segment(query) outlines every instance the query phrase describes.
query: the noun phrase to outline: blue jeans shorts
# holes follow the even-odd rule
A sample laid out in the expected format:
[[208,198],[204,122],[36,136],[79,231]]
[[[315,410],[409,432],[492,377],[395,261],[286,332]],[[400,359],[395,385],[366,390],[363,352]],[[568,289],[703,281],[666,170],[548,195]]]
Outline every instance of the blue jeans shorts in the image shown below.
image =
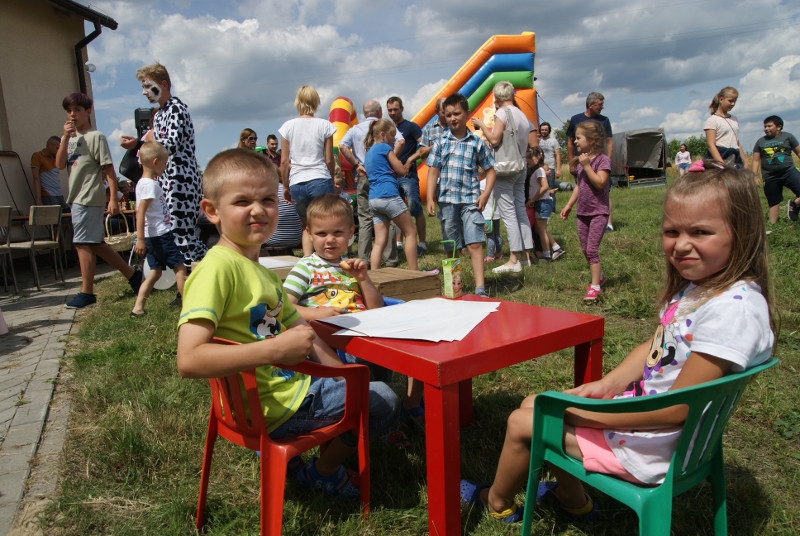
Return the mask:
[[397,180],[401,195],[408,205],[410,214],[415,217],[423,214],[423,207],[420,196],[419,179],[416,177],[404,177]]
[[[269,435],[274,439],[295,435],[335,423],[343,416],[346,386],[346,382],[342,380],[312,377],[310,386],[305,398],[294,415]],[[374,438],[384,435],[395,427],[401,400],[390,386],[382,382],[369,382],[369,434]]]
[[390,221],[409,209],[398,195],[394,197],[390,197],[370,199],[368,204],[373,215],[373,224],[377,225]]
[[314,179],[290,186],[290,192],[293,204],[298,214],[302,220],[306,220],[306,212],[308,204],[315,198],[326,193],[334,193],[333,182],[331,178]]
[[145,237],[146,252],[146,259],[149,267],[153,270],[163,270],[167,268],[173,269],[177,266],[185,264],[185,258],[175,243],[172,231],[156,237]]
[[552,214],[553,210],[553,204],[552,199],[545,199],[543,200],[538,200],[534,202],[534,210],[536,219],[542,219],[549,220]]
[[468,245],[476,243],[483,243],[485,240],[485,229],[484,231],[485,220],[483,215],[478,209],[476,204],[460,204],[440,203],[440,207],[445,233],[448,239],[455,240],[457,249],[460,249]]

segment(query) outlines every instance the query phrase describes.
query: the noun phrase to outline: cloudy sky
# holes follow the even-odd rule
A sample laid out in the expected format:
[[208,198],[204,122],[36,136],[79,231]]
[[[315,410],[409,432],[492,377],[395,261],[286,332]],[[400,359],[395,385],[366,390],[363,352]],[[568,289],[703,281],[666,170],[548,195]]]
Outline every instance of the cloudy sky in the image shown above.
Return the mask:
[[380,0],[125,0],[79,1],[114,18],[120,24],[116,32],[106,29],[89,47],[98,128],[110,137],[117,159],[123,154],[116,144],[120,134],[135,134],[133,109],[149,106],[134,75],[137,67],[158,60],[170,70],[174,94],[188,104],[197,132],[198,160],[202,167],[216,152],[235,145],[242,127],[256,129],[260,144],[286,120],[296,116],[293,101],[297,88],[305,83],[315,86],[323,99],[317,116],[327,117],[333,98],[347,96],[360,108],[365,100],[399,95],[404,99],[406,116],[410,119],[492,34],[536,33],[535,73],[540,119],[559,127],[573,114],[583,111],[587,92],[602,91],[614,131],[661,126],[670,140],[700,134],[711,98],[725,85],[737,87],[741,96],[733,113],[740,119],[742,144],[747,151],[761,134],[762,118],[773,113],[783,116],[787,131],[800,135],[800,1],[793,0],[593,0],[562,0],[535,2],[528,0],[409,0],[395,4]]

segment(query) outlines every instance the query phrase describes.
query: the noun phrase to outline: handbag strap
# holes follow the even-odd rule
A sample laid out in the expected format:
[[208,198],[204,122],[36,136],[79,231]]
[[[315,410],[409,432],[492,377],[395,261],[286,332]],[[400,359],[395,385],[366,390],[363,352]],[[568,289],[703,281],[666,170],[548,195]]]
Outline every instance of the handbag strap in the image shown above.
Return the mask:
[[[110,237],[111,236],[115,236],[111,233],[110,220],[111,214],[106,214],[105,225],[106,236]],[[125,229],[125,234],[131,234],[130,229],[127,218],[124,214],[120,213],[121,218],[125,223],[126,231]]]

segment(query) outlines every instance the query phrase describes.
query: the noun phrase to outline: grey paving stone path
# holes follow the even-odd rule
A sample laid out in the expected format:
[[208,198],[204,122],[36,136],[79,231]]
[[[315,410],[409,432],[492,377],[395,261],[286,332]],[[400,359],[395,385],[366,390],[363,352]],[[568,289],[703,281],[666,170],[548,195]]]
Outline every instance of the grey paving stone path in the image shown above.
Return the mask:
[[[60,367],[76,311],[65,307],[66,301],[80,289],[80,275],[77,264],[66,270],[66,285],[55,279],[52,268],[47,265],[38,267],[43,286],[41,292],[34,286],[30,269],[26,264],[15,263],[21,295],[11,295],[13,286],[6,293],[0,276],[0,310],[10,333],[0,336],[0,536],[29,533],[24,529],[12,529],[22,503],[52,494],[57,484],[59,458],[66,433],[69,405],[67,400],[55,407],[52,403],[54,396],[59,397]],[[98,275],[114,273],[107,265],[99,264]]]

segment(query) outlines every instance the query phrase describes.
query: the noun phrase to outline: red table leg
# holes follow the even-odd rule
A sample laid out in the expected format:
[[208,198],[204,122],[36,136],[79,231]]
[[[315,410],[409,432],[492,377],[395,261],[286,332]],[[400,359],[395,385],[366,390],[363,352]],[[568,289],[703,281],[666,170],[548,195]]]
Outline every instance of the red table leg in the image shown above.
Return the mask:
[[472,379],[470,378],[459,383],[459,393],[460,415],[459,422],[461,427],[465,427],[472,423],[473,415],[473,404]]
[[441,389],[425,383],[426,457],[427,470],[429,535],[456,536],[461,535],[460,496],[459,490],[460,470],[459,401],[459,384],[445,385]]
[[577,386],[589,382],[601,379],[602,375],[602,360],[603,356],[602,349],[602,338],[596,340],[581,344],[575,346],[574,355],[574,385]]

